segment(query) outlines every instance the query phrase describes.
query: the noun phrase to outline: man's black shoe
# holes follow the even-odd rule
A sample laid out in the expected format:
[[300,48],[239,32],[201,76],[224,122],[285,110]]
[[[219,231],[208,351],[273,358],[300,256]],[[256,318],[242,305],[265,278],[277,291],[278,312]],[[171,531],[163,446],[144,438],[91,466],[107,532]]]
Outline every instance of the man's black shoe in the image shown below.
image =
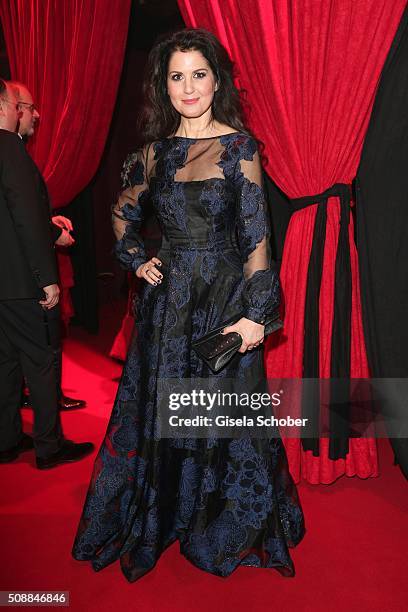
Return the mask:
[[60,410],[70,410],[84,407],[86,405],[86,401],[81,399],[76,399],[68,397],[69,396],[62,395],[61,400],[60,398],[59,404]]
[[94,444],[89,442],[79,443],[75,443],[69,440],[64,440],[63,446],[55,453],[49,457],[45,458],[37,457],[36,464],[38,469],[49,469],[65,463],[75,462],[80,460],[91,453],[94,449]]
[[[76,399],[68,397],[69,396],[62,395],[60,400],[58,404],[60,410],[71,410],[81,408],[86,406],[86,401],[81,399]],[[23,393],[21,401],[21,407],[24,408],[31,407],[30,395],[24,394]]]
[[9,449],[4,451],[0,451],[0,463],[8,463],[13,461],[18,458],[21,453],[34,448],[34,445],[32,437],[24,433],[19,443],[13,447]]

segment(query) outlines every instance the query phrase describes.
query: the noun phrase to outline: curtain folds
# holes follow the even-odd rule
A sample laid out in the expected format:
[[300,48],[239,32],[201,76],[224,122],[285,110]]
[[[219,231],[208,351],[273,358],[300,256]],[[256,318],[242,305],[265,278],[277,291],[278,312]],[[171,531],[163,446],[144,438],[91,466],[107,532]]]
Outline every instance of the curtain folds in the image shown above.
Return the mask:
[[[272,378],[302,377],[305,371],[326,378],[347,374],[353,378],[366,378],[369,374],[362,325],[357,253],[354,241],[353,216],[349,214],[351,197],[345,202],[345,194],[355,175],[381,71],[406,4],[406,0],[330,0],[259,0],[221,0],[178,0],[186,25],[205,28],[214,32],[229,51],[238,68],[240,86],[246,91],[250,109],[248,121],[256,136],[265,143],[266,171],[278,186],[292,201],[314,195],[305,207],[293,209],[286,234],[281,269],[281,279],[285,304],[285,324],[281,334],[268,342],[266,361],[268,376]],[[302,476],[312,483],[330,483],[343,474],[365,477],[378,475],[375,441],[361,438],[343,441],[339,448],[329,448],[329,439],[320,440],[317,450],[294,439],[285,441],[292,473],[297,482]],[[341,194],[326,191],[341,183]],[[315,354],[304,344],[311,339]],[[310,287],[310,278],[317,279],[318,286]],[[332,194],[323,199],[324,192]]]
[[60,207],[70,202],[89,182],[98,167],[105,143],[114,107],[121,71],[126,41],[130,6],[130,0],[73,0],[66,2],[55,0],[3,0],[0,4],[0,11],[9,59],[12,78],[24,82],[32,92],[42,118],[30,145],[30,151],[46,181],[53,207]]
[[402,416],[407,414],[406,386],[403,381],[408,379],[408,277],[407,272],[408,250],[407,232],[408,224],[408,209],[407,205],[408,183],[407,163],[408,149],[408,7],[395,37],[383,71],[362,152],[361,160],[356,179],[356,209],[357,241],[361,279],[363,318],[366,333],[368,357],[373,377],[392,379],[383,383],[384,389],[388,389],[381,401],[382,412],[387,418],[388,432],[397,460],[404,474],[408,479],[408,443],[407,426],[402,430]]
[[[0,0],[0,13],[7,49],[12,79],[24,82],[32,93],[41,118],[28,147],[46,182],[52,207],[66,206],[90,182],[98,167],[104,148],[114,107],[121,71],[126,41],[130,8],[130,0]],[[60,274],[62,314],[66,324],[73,312],[69,290],[73,285],[73,271],[68,253],[58,252]]]

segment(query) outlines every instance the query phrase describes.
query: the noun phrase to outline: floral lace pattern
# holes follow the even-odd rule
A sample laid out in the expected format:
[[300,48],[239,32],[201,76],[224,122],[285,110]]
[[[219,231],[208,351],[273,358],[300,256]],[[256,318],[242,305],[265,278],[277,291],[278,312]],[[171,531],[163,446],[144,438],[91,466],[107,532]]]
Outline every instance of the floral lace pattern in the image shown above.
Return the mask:
[[132,582],[153,568],[165,547],[178,539],[182,554],[198,567],[220,576],[227,576],[240,565],[277,568],[284,576],[295,573],[288,549],[301,541],[304,531],[303,516],[287,464],[284,447],[276,431],[270,439],[252,439],[246,434],[236,440],[216,438],[161,438],[159,414],[160,386],[183,385],[183,379],[205,378],[217,385],[221,379],[238,380],[248,389],[261,384],[264,375],[262,346],[236,357],[215,376],[193,350],[190,343],[233,317],[245,316],[258,322],[278,306],[280,297],[278,276],[270,263],[267,246],[268,231],[256,142],[246,134],[236,133],[213,139],[170,138],[153,144],[148,155],[140,152],[126,159],[122,174],[124,189],[112,212],[117,240],[116,253],[123,266],[134,270],[145,257],[140,231],[144,206],[153,205],[163,231],[163,245],[157,256],[162,262],[163,282],[155,286],[146,284],[138,302],[135,334],[127,358],[104,441],[97,458],[73,549],[74,558],[91,561],[97,571],[119,558],[124,575]]

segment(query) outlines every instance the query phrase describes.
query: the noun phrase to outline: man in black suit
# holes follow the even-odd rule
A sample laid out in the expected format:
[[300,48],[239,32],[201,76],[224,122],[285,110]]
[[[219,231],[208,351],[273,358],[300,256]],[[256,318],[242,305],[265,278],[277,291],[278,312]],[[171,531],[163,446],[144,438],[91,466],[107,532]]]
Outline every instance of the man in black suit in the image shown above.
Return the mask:
[[[61,428],[57,400],[57,378],[54,364],[53,329],[59,325],[59,288],[48,203],[39,171],[26,151],[22,140],[15,132],[20,112],[18,101],[11,87],[0,79],[0,263],[2,274],[0,285],[0,463],[11,462],[23,452],[35,446],[37,468],[44,469],[81,459],[93,451],[94,445],[88,442],[78,444],[64,439]],[[19,406],[22,374],[30,385],[34,415],[34,440],[23,433]]]
[[[40,117],[35,105],[31,94],[27,87],[21,82],[14,81],[9,83],[16,95],[20,108],[20,113],[18,125],[18,132],[25,142],[34,135],[36,125]],[[62,379],[62,350],[58,331],[58,338],[55,338],[54,364],[57,370],[58,382],[58,401],[60,409],[65,410],[80,408],[86,405],[85,401],[81,399],[68,397],[63,393],[61,385]],[[70,233],[73,229],[71,221],[67,218],[61,215],[53,215],[51,220],[53,224],[51,228],[54,243],[58,246],[67,247],[72,246],[75,242]],[[30,399],[27,395],[23,395],[23,406],[30,405]],[[44,192],[46,194],[46,187],[44,183]]]

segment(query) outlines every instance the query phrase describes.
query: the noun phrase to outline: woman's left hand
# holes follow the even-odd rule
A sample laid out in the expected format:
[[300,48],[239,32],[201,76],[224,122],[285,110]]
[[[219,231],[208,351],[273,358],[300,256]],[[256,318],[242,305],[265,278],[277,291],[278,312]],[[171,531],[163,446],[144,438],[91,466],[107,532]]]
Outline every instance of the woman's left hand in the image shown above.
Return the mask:
[[223,334],[234,332],[236,332],[240,334],[242,338],[242,344],[239,350],[240,353],[245,353],[247,350],[251,350],[256,347],[264,341],[264,326],[246,318],[241,318],[238,322],[233,325],[227,327],[223,330]]

